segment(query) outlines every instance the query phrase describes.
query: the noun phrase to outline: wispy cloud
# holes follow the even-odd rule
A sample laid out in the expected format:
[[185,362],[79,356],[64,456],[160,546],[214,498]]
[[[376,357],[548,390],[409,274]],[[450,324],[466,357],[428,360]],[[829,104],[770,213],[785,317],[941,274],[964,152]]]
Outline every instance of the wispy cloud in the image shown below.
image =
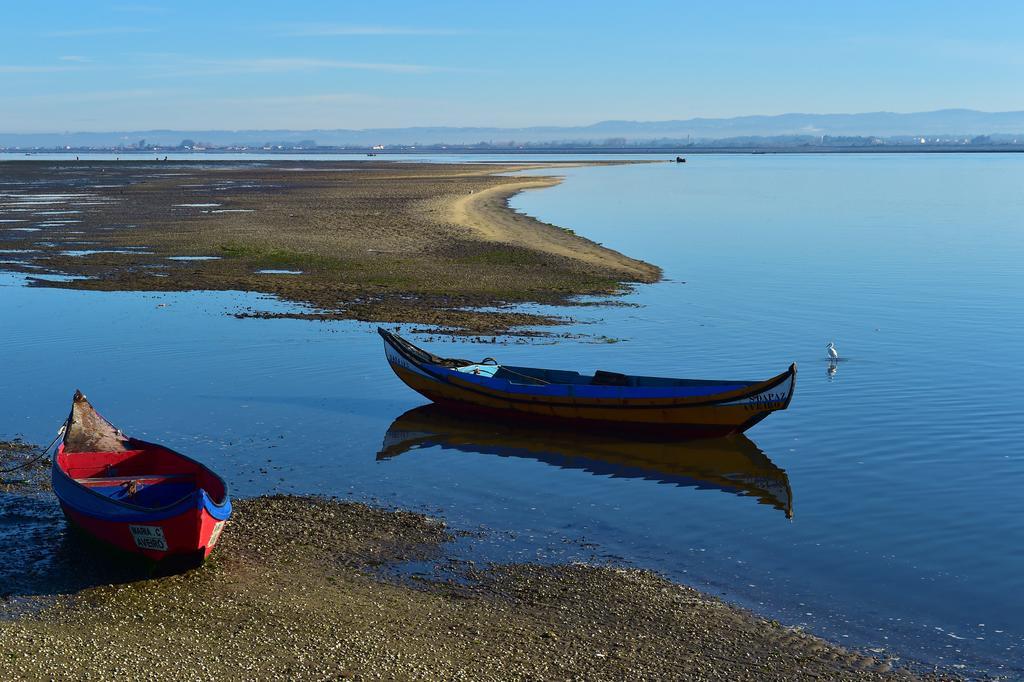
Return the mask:
[[135,88],[133,89],[82,91],[62,93],[53,92],[23,95],[18,101],[45,103],[95,103],[137,101],[161,102],[171,98],[201,106],[222,105],[244,107],[260,106],[295,107],[322,104],[364,104],[408,101],[403,99],[357,92],[340,92],[238,96],[212,96],[208,93],[196,90],[173,88]]
[[[448,70],[442,67],[417,64],[368,62],[310,58],[280,57],[268,57],[241,59],[195,59],[186,57],[176,64],[169,64],[170,69],[161,75],[170,76],[201,75],[265,74],[323,70],[358,70],[413,74],[422,74]],[[171,55],[164,55],[165,59]]]
[[26,132],[76,129],[83,130],[132,130],[155,129],[191,130],[226,129],[302,129],[383,126],[403,124],[403,112],[427,110],[448,103],[407,97],[394,93],[384,95],[354,91],[328,91],[287,94],[282,92],[266,94],[217,94],[191,86],[180,88],[128,88],[103,91],[45,92],[17,97],[10,107],[0,108],[0,130]]
[[75,66],[53,65],[6,65],[0,64],[0,73],[45,73],[74,71],[81,70],[81,67]]
[[459,29],[431,27],[375,26],[317,24],[302,24],[292,26],[284,31],[284,35],[293,36],[449,36],[466,34],[467,31]]
[[1009,42],[968,40],[955,38],[940,38],[902,33],[898,36],[888,35],[858,35],[849,37],[846,42],[859,49],[888,49],[898,53],[913,52],[933,60],[940,58],[958,61],[983,63],[994,66],[1024,66],[1024,42],[1020,41]]
[[309,58],[258,58],[247,60],[230,60],[219,63],[222,67],[259,72],[278,72],[332,69],[381,71],[403,73],[425,73],[440,70],[436,67],[418,64],[366,62]]
[[79,63],[87,63],[93,61],[86,57],[78,55],[67,55],[59,57],[60,62],[61,61]]
[[151,33],[157,30],[152,28],[119,26],[121,27],[100,27],[71,29],[45,32],[41,34],[46,37],[62,38],[67,37],[80,37],[125,34],[132,34]]
[[936,41],[935,46],[938,51],[953,58],[1006,66],[1019,66],[1024,65],[1024,46],[1019,40],[1013,43],[999,42],[987,42],[948,39]]
[[248,97],[223,97],[210,100],[227,104],[272,106],[279,105],[292,107],[299,105],[334,104],[357,104],[378,103],[393,100],[379,96],[360,93],[315,93],[317,94],[256,96]]
[[169,11],[167,7],[155,5],[139,4],[120,4],[111,6],[111,9],[115,11],[136,13],[149,14],[163,14]]
[[169,97],[181,97],[189,94],[180,90],[160,89],[128,89],[124,90],[94,91],[57,93],[45,93],[30,95],[24,95],[18,99],[28,101],[46,103],[93,103],[116,102]]

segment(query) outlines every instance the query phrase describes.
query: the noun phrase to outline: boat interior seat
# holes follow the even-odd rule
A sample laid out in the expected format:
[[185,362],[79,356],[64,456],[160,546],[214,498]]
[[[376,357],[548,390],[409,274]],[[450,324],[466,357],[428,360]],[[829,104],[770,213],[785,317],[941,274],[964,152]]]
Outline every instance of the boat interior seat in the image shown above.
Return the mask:
[[520,368],[516,367],[500,366],[498,370],[492,375],[495,378],[506,380],[513,384],[528,385],[545,385],[553,382],[548,378],[546,370],[541,370],[530,368]]
[[74,479],[91,490],[110,499],[145,507],[161,507],[181,499],[196,489],[196,478],[194,474],[182,473],[178,474],[162,474],[126,476],[106,476]]
[[696,379],[681,379],[632,375],[602,370],[598,370],[592,375],[571,371],[501,365],[493,375],[494,378],[505,379],[512,384],[525,385],[578,385],[659,388],[677,388],[684,387],[692,389],[694,395],[737,389],[757,382],[744,382]]
[[87,486],[120,484],[133,482],[153,484],[170,479],[194,478],[194,474],[188,473],[179,473],[177,474],[158,474],[146,475],[142,474],[131,476],[106,476],[79,478],[73,479],[77,482]]
[[601,370],[596,370],[590,384],[598,386],[636,386],[636,378],[631,376],[620,373]]
[[500,365],[472,364],[464,366],[453,368],[458,372],[467,374],[487,376],[488,377],[494,377],[496,373],[500,370]]

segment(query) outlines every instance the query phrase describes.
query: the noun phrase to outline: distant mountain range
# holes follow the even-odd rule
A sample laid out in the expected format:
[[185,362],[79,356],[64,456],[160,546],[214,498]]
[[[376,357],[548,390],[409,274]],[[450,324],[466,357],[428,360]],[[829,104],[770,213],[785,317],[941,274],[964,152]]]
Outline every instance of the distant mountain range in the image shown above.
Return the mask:
[[798,114],[657,121],[604,121],[587,126],[507,128],[461,127],[420,127],[353,130],[339,129],[298,130],[205,130],[199,131],[151,130],[124,132],[0,133],[0,147],[93,147],[138,146],[143,139],[146,146],[154,145],[176,147],[186,140],[201,146],[221,146],[237,145],[260,146],[269,144],[370,147],[374,145],[450,145],[550,143],[634,144],[647,141],[669,140],[698,143],[732,138],[830,136],[863,136],[884,138],[904,136],[938,136],[1019,135],[1024,143],[1024,111],[1006,112],[984,112],[965,109],[948,109],[921,113]]

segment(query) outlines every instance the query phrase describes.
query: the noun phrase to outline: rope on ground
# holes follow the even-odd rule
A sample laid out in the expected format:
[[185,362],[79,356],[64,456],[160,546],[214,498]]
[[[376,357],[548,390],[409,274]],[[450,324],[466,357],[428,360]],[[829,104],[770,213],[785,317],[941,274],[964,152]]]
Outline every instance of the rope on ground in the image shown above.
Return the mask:
[[58,430],[57,435],[49,445],[35,457],[28,461],[11,468],[4,469],[0,469],[0,474],[10,473],[30,466],[44,457],[49,451],[64,434],[67,426],[67,421],[65,421]]
[[501,366],[502,371],[534,381],[544,385],[550,385],[552,382],[547,381],[534,376],[529,375],[512,370],[505,366]]

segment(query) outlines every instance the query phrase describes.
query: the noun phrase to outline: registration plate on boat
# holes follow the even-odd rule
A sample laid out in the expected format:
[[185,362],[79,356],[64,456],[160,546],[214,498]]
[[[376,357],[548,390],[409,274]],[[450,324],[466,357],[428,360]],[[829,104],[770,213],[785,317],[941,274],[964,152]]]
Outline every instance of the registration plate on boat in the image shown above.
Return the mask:
[[215,523],[215,524],[208,542],[208,547],[212,549],[219,539],[222,531],[226,521],[219,521]]
[[130,525],[129,528],[136,544],[139,548],[152,550],[167,551],[168,547],[162,528],[155,526],[150,526]]

